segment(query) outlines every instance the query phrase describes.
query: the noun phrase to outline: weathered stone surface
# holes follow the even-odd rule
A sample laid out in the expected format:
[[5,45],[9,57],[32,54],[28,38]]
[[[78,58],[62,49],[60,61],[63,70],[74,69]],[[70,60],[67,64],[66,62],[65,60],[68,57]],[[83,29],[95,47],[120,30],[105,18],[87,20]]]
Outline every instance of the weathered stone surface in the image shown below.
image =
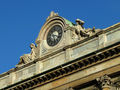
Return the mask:
[[10,83],[10,78],[8,74],[7,76],[3,76],[5,77],[0,78],[0,88],[8,86],[8,85],[12,83]]
[[[120,64],[119,57],[118,58],[112,59],[106,62],[101,63],[97,65],[93,66],[78,72],[62,78],[56,81],[54,81],[52,82],[37,88],[36,90],[39,89],[37,90],[41,89],[46,88],[46,90],[50,89],[51,90],[63,90],[68,87],[72,87],[70,86],[74,87],[85,83],[86,82],[88,82],[96,79],[97,78],[106,74],[109,74],[119,71],[117,68],[120,68]],[[82,90],[87,90],[85,89],[79,89]]]
[[43,68],[42,72],[48,70],[57,66],[66,62],[65,53],[61,53],[57,55],[56,55],[53,57],[51,57],[47,59],[42,62],[43,64]]

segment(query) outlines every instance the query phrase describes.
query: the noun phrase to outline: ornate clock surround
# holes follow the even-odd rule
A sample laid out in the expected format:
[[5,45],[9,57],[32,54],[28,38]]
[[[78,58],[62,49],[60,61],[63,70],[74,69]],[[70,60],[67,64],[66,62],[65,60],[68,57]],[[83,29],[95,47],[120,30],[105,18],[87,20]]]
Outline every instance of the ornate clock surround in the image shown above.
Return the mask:
[[[50,25],[50,27],[46,28],[46,31],[43,38],[44,38],[44,44],[43,42],[44,47],[48,49],[52,49],[58,47],[62,42],[64,35],[64,29],[63,25],[62,25],[59,23],[52,23],[54,24]],[[62,29],[62,36],[60,40],[56,45],[52,46],[48,45],[47,40],[47,38],[48,34],[53,27],[57,25],[60,26]]]
[[[58,16],[54,16],[56,17],[53,17],[47,20],[46,22],[41,29],[37,39],[36,38],[36,43],[40,51],[39,54],[40,56],[44,54],[48,53],[52,51],[52,53],[55,49],[56,50],[65,46],[65,31],[64,33],[66,25],[65,21],[62,17]],[[62,36],[59,42],[55,45],[53,46],[49,46],[47,43],[47,39],[46,41],[47,37],[47,36],[49,32],[52,27],[56,26],[56,25],[60,26],[62,29]]]

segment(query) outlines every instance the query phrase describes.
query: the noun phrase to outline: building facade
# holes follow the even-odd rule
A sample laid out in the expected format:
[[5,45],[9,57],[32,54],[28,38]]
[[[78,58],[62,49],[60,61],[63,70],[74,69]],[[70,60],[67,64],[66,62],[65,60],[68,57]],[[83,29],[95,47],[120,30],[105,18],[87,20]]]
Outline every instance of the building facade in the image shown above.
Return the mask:
[[87,29],[83,28],[84,21],[77,19],[75,24],[53,12],[51,12],[49,17],[47,18],[45,23],[41,29],[37,39],[36,40],[36,46],[32,43],[30,46],[31,50],[30,54],[24,54],[24,55],[20,57],[20,60],[16,67],[0,75],[0,89],[3,90],[120,90],[120,35],[120,23],[118,23],[105,29],[95,29],[95,27]]

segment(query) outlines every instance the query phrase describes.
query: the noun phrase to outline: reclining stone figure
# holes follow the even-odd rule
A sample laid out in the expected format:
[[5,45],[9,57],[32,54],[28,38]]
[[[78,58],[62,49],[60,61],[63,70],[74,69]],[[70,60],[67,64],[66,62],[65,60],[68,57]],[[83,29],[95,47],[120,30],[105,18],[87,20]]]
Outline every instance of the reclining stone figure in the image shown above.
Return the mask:
[[36,58],[36,47],[33,43],[30,45],[31,51],[29,54],[24,54],[24,55],[20,57],[20,61],[19,62],[16,66],[17,67],[22,66],[20,65],[26,64],[32,61]]

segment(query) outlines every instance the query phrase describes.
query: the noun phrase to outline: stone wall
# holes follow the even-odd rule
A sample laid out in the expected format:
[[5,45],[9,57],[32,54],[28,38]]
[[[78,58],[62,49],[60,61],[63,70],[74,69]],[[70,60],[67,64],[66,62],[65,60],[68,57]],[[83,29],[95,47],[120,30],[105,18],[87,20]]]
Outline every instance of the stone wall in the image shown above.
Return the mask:
[[[79,58],[83,56],[91,53],[96,51],[113,44],[120,41],[120,27],[118,27],[113,30],[108,30],[110,31],[104,30],[105,31],[106,31],[105,33],[98,36],[89,40],[86,39],[87,41],[83,43],[76,45],[73,46],[57,54],[53,55],[49,56],[51,57],[46,57],[45,59],[39,60],[36,62],[30,65],[23,68],[17,70],[15,69],[11,71],[9,71],[10,73],[7,72],[1,75],[0,76],[0,88],[2,88],[12,84],[16,83],[25,79],[33,76],[39,73],[41,73],[48,70],[60,65],[61,65],[72,60]],[[83,77],[83,73],[84,73],[84,76],[89,76],[87,75],[92,74],[101,70],[102,70],[103,66],[108,67],[109,67],[108,62],[107,64],[103,63],[104,64],[106,65],[102,65],[102,68],[101,65],[96,66],[95,68],[93,67],[89,68],[89,70],[87,70],[79,72],[80,73],[82,73],[78,75],[82,78]],[[115,63],[112,59],[109,63],[113,63],[110,65],[118,63],[117,60]],[[74,76],[74,77],[78,78],[78,76]],[[83,72],[88,72],[86,73]],[[70,78],[69,80],[71,80]]]

